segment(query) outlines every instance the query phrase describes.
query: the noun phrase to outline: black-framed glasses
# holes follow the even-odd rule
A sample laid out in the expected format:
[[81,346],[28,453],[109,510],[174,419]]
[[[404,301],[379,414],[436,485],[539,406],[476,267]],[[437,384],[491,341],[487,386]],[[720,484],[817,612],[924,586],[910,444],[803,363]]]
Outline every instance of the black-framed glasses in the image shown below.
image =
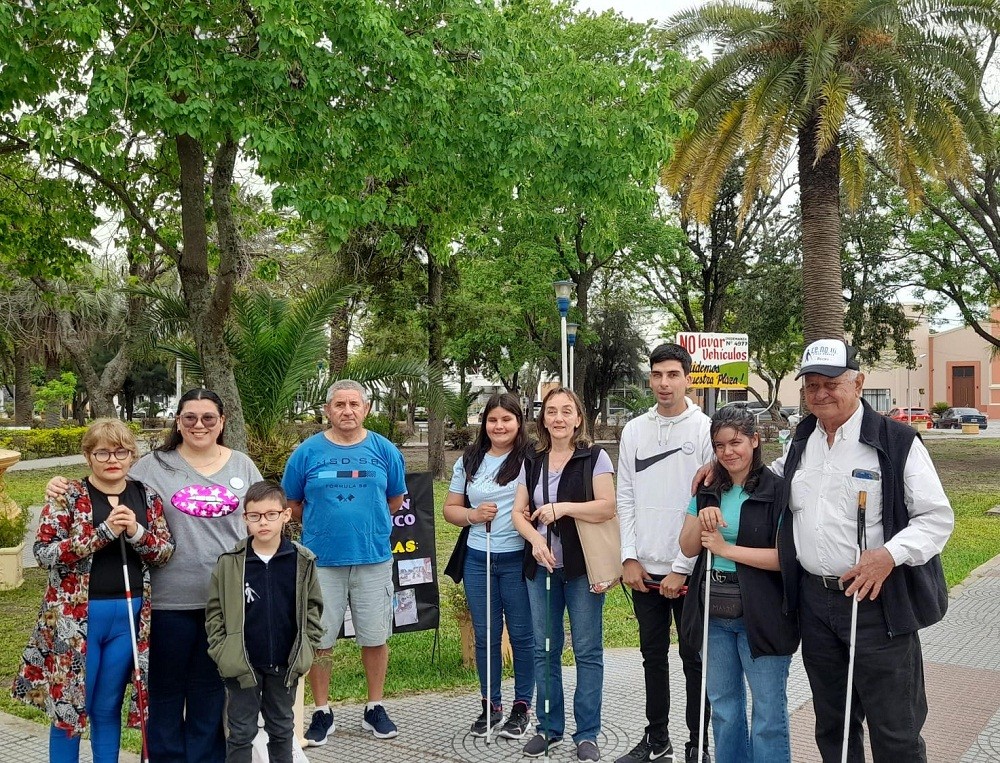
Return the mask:
[[261,512],[245,512],[244,516],[248,522],[255,523],[259,522],[262,518],[266,518],[270,523],[278,520],[285,511],[273,511]]
[[198,424],[199,420],[207,428],[212,428],[219,422],[220,416],[215,413],[205,413],[200,415],[192,413],[185,413],[178,416],[179,421],[187,428],[192,428]]
[[96,450],[92,452],[93,458],[99,462],[108,462],[113,455],[117,461],[122,462],[132,455],[130,451],[124,448],[119,448],[113,451],[105,449]]

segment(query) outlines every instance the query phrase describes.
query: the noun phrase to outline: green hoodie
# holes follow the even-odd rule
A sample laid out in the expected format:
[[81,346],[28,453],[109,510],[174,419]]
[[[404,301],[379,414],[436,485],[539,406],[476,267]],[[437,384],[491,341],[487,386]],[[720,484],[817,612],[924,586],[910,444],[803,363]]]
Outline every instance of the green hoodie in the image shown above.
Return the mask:
[[[243,689],[255,686],[257,682],[248,658],[243,636],[244,616],[244,569],[249,538],[243,538],[233,550],[220,556],[212,575],[206,613],[206,627],[209,646],[209,654],[216,663],[223,678],[237,679]],[[289,669],[284,683],[290,688],[296,685],[300,677],[308,671],[313,662],[314,651],[325,632],[321,619],[323,605],[321,591],[316,573],[315,556],[305,547],[293,542],[297,556],[296,611],[299,627],[288,662]]]

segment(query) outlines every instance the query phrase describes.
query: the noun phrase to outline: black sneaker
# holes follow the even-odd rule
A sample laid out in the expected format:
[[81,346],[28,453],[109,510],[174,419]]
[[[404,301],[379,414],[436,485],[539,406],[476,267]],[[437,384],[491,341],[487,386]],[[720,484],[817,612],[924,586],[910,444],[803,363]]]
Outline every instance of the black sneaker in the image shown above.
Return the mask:
[[669,738],[663,741],[653,740],[647,732],[637,745],[627,754],[618,758],[614,763],[643,763],[651,761],[661,761],[661,763],[674,763],[675,759],[673,749]]
[[522,739],[526,732],[529,724],[529,708],[526,702],[520,701],[515,701],[510,714],[500,731],[498,735],[505,738],[512,739]]
[[551,749],[562,742],[561,737],[548,740],[542,733],[536,733],[522,749],[522,754],[527,757],[540,757],[546,753],[546,751]]
[[704,750],[699,760],[697,749],[697,743],[692,743],[690,742],[685,744],[685,763],[711,763],[711,757],[708,751]]
[[589,740],[582,740],[577,746],[577,760],[583,762],[600,761],[600,752],[596,742]]
[[487,701],[482,699],[482,712],[471,727],[471,735],[477,737],[485,737],[489,731],[499,726],[503,721],[503,711],[493,706],[490,716],[488,729],[487,724]]
[[308,729],[305,734],[305,738],[308,747],[326,745],[328,737],[334,733],[335,729],[334,717],[332,711],[327,712],[318,710],[313,713]]
[[375,737],[379,739],[388,739],[396,737],[398,733],[397,727],[388,716],[384,708],[380,703],[373,707],[364,711],[362,726],[363,730],[372,732]]

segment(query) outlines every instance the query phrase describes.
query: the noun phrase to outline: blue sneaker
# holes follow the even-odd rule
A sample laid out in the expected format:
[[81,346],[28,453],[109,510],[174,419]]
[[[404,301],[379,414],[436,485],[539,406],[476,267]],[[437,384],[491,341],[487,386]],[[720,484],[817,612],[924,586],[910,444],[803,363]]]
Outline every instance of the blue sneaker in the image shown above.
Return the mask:
[[308,746],[321,746],[327,743],[328,736],[334,732],[335,728],[334,718],[332,711],[328,712],[318,710],[313,713],[311,721],[308,729],[304,735]]
[[384,708],[380,703],[370,708],[365,710],[362,725],[363,730],[371,731],[376,738],[381,739],[389,739],[398,736],[398,729],[388,716]]

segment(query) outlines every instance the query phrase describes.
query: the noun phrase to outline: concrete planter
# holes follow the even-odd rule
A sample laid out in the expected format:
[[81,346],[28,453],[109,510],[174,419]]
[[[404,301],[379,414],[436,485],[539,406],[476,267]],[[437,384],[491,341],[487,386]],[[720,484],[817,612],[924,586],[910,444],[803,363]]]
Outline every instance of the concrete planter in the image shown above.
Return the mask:
[[[0,590],[9,590],[19,588],[23,583],[23,565],[22,556],[25,543],[22,535],[21,541],[17,546],[0,548]],[[16,522],[21,522],[21,510],[9,496],[3,477],[4,472],[20,460],[20,452],[0,449],[0,517]]]
[[975,423],[970,424],[968,423],[962,423],[962,433],[968,435],[977,435],[980,433],[980,429],[979,424]]
[[24,583],[22,557],[25,543],[21,544],[15,547],[0,548],[0,590],[10,590],[18,588]]

